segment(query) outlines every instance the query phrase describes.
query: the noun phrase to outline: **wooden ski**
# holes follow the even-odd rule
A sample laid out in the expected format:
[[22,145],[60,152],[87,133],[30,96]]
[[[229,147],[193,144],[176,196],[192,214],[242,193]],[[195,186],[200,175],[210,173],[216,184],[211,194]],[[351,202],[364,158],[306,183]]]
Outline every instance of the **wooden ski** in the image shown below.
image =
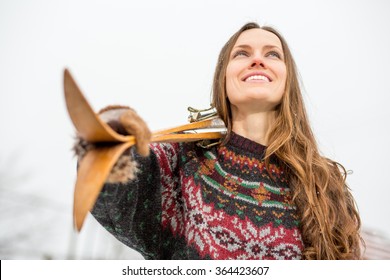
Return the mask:
[[[64,93],[68,113],[75,128],[80,137],[91,143],[97,143],[106,142],[106,145],[98,145],[87,153],[79,163],[74,193],[73,218],[75,229],[80,232],[88,212],[92,209],[101,190],[111,170],[123,152],[136,143],[135,137],[122,135],[116,132],[98,117],[80,90],[68,69],[64,69]],[[157,131],[152,134],[152,142],[182,142],[219,139],[224,135],[223,126],[223,122],[216,116],[209,118],[203,118],[202,120],[164,130]]]

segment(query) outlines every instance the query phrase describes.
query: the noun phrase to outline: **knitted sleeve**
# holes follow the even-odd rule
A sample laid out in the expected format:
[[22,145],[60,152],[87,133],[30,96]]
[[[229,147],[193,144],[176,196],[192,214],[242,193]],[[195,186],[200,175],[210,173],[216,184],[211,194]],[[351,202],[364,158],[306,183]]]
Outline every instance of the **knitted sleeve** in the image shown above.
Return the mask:
[[103,226],[121,242],[141,253],[145,259],[161,259],[162,233],[162,195],[164,188],[171,187],[179,181],[176,177],[178,144],[150,144],[151,153],[149,157],[141,157],[136,154],[132,148],[131,153],[137,164],[138,170],[136,178],[125,183],[108,183],[104,186],[92,211],[92,214],[102,226]]

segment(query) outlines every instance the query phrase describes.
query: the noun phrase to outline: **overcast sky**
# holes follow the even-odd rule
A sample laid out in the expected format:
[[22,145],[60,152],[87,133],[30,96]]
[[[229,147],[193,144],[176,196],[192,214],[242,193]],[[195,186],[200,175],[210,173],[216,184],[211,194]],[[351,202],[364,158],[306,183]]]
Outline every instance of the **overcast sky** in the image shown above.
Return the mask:
[[[312,125],[323,154],[338,161],[354,173],[347,179],[359,207],[364,227],[378,230],[390,236],[390,181],[389,177],[390,139],[390,85],[389,81],[390,49],[390,3],[384,0],[326,1],[199,0],[193,1],[166,0],[160,1],[34,0],[0,0],[0,166],[1,182],[16,184],[25,193],[40,196],[62,209],[61,222],[56,222],[56,227],[63,227],[64,237],[55,237],[66,245],[71,231],[71,219],[76,162],[71,153],[74,131],[65,108],[62,80],[63,68],[68,67],[95,110],[109,104],[124,104],[133,107],[147,121],[152,131],[186,123],[188,106],[205,108],[209,105],[212,77],[219,51],[231,34],[249,21],[273,26],[283,34],[292,49],[304,86],[304,94]],[[0,221],[1,231],[15,230]]]

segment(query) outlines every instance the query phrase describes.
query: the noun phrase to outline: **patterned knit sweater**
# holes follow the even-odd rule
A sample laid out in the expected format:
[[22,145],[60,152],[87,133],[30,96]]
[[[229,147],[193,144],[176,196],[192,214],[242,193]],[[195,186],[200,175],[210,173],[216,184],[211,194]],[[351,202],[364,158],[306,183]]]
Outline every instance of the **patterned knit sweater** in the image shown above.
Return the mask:
[[270,168],[274,178],[271,178],[265,168],[264,159],[265,147],[241,136],[233,133],[228,143],[222,146],[215,146],[209,149],[200,148],[193,143],[151,144],[151,156],[142,158],[133,153],[140,170],[135,180],[125,184],[106,184],[98,198],[92,213],[103,226],[120,241],[141,253],[145,259],[300,259],[304,248],[299,227],[299,218],[296,208],[291,201],[291,193],[285,174],[275,159],[271,157]]

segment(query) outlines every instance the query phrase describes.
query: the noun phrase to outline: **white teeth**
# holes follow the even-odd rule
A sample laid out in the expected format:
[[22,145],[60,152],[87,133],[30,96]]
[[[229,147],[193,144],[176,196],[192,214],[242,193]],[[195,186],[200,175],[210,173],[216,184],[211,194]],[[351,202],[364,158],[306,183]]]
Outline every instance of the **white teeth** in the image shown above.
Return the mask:
[[255,75],[251,76],[244,80],[246,81],[257,80],[261,80],[269,82],[270,81],[267,77],[260,75]]

